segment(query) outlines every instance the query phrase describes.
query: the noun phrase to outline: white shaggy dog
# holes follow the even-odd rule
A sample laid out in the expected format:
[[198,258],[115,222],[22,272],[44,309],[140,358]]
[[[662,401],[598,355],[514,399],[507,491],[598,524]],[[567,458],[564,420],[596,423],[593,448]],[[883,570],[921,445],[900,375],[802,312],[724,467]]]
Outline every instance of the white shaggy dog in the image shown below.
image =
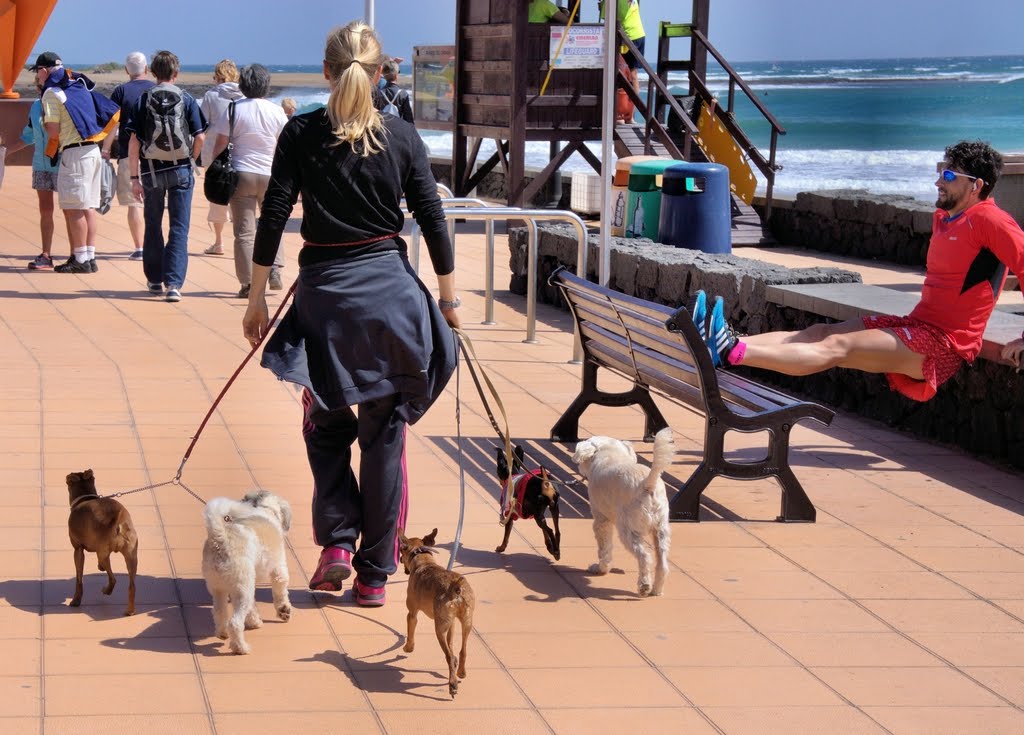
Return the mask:
[[249,654],[250,648],[244,637],[244,629],[255,629],[263,624],[255,605],[255,589],[257,581],[269,578],[277,617],[286,622],[291,613],[288,591],[289,579],[284,536],[291,524],[291,508],[287,501],[269,492],[261,491],[247,494],[241,501],[220,497],[209,500],[204,513],[208,536],[203,548],[202,571],[213,600],[213,612],[216,636],[228,640],[231,652],[238,654]]
[[609,437],[596,436],[577,444],[573,458],[588,481],[588,493],[593,515],[593,529],[598,548],[598,562],[590,567],[590,572],[603,575],[609,571],[612,561],[612,529],[615,524],[622,544],[637,558],[639,566],[638,591],[640,596],[662,595],[667,570],[671,538],[666,490],[661,474],[671,465],[675,449],[671,429],[665,428],[655,436],[652,467],[648,469],[637,463],[636,453],[629,443]]

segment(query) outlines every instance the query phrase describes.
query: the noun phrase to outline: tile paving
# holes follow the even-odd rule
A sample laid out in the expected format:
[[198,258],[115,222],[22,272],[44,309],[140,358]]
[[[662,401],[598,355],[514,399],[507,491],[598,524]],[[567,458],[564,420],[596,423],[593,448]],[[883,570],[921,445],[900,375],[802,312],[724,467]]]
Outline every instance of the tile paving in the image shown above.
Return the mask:
[[[140,263],[130,261],[123,209],[104,216],[97,244],[101,271],[89,277],[29,272],[23,265],[37,253],[35,202],[26,168],[12,168],[0,193],[0,440],[5,446],[0,474],[0,730],[4,734],[137,732],[156,733],[410,732],[589,733],[645,728],[685,733],[1024,733],[1024,483],[1021,476],[870,422],[840,413],[831,429],[794,431],[794,466],[820,513],[816,525],[776,525],[780,492],[772,481],[712,483],[701,523],[673,525],[672,567],[664,598],[637,599],[634,561],[617,545],[614,573],[598,578],[585,573],[595,554],[584,489],[565,488],[562,561],[550,560],[535,526],[517,524],[506,554],[497,555],[495,438],[466,374],[410,432],[411,532],[437,527],[446,552],[457,527],[460,433],[467,499],[459,565],[480,597],[465,679],[454,702],[447,697],[441,655],[430,635],[421,635],[416,652],[404,654],[404,574],[391,578],[387,607],[364,611],[344,595],[313,595],[304,589],[317,555],[308,530],[311,483],[299,432],[300,407],[296,392],[253,365],[244,370],[197,444],[182,479],[201,496],[238,496],[257,485],[287,496],[296,511],[289,558],[295,614],[286,625],[274,619],[266,588],[258,593],[265,626],[248,634],[252,655],[232,657],[213,635],[209,598],[200,574],[201,506],[171,484],[124,497],[141,534],[138,615],[123,618],[126,580],[117,557],[118,587],[106,599],[91,557],[82,608],[66,607],[73,585],[73,558],[67,542],[65,473],[92,466],[104,493],[169,481],[207,408],[246,353],[231,259],[198,254],[212,242],[198,196],[194,204],[189,276],[181,304],[147,297]],[[577,388],[579,367],[567,364],[572,340],[568,315],[540,306],[537,345],[525,345],[523,300],[498,292],[495,326],[483,326],[483,237],[459,236],[457,260],[465,326],[509,407],[513,434],[563,478],[572,478],[571,447],[547,442],[548,429]],[[680,446],[671,480],[685,479],[701,450],[702,419],[689,409],[662,404]],[[639,412],[596,408],[584,416],[583,431],[631,439],[648,459]],[[730,446],[740,456],[757,452],[752,437],[733,437]],[[805,264],[807,254],[773,252],[770,257]],[[290,277],[299,235],[287,234]],[[58,233],[55,255],[66,255],[67,241]]]

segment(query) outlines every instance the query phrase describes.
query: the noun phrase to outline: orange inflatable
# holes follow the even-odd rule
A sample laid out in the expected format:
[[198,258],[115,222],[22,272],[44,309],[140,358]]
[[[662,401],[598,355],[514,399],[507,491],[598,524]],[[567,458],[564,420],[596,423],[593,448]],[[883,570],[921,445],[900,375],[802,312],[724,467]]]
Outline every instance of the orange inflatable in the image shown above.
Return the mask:
[[0,0],[0,85],[2,89],[0,97],[9,99],[20,97],[13,89],[18,76],[48,20],[57,0]]

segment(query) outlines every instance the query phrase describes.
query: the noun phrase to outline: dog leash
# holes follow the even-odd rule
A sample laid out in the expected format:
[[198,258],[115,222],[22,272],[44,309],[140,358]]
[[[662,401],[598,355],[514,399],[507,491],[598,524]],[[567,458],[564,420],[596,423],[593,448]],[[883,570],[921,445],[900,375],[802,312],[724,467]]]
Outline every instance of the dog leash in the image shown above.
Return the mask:
[[185,465],[208,422],[231,386],[256,352],[261,346],[271,332],[270,327],[275,324],[282,311],[294,292],[298,283],[297,278],[285,295],[264,333],[245,357],[228,380],[214,401],[207,413],[202,420],[182,458],[175,476],[171,480],[151,484],[101,497],[116,498],[162,487],[168,485],[176,485],[180,487],[202,504],[206,506],[206,501],[181,480]]
[[[471,341],[466,333],[459,329],[453,329],[459,338],[461,347],[467,358],[467,366],[492,427],[503,444],[507,465],[511,473],[513,466],[512,446],[508,424],[508,418],[499,394],[487,374],[482,363],[476,354]],[[483,386],[474,366],[474,362],[497,406],[505,427],[504,432],[500,427],[487,399]],[[576,479],[565,481],[554,479],[549,471],[549,478],[552,483],[568,487],[582,484],[582,479]],[[530,454],[523,449],[524,458],[530,459],[539,469],[543,465]]]

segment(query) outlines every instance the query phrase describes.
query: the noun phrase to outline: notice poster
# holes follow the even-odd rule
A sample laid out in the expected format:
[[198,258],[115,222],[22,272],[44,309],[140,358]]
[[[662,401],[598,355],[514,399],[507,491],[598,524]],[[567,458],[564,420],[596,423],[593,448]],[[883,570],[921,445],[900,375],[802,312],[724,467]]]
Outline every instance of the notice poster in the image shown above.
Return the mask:
[[414,48],[413,69],[413,94],[414,116],[418,127],[428,128],[451,129],[454,112],[454,96],[455,48],[452,44],[443,46],[418,46]]
[[[604,31],[602,26],[594,25],[593,26],[571,27],[566,35],[566,28],[553,26],[550,30],[550,51],[549,60],[554,60],[553,65],[555,69],[598,69],[604,66]],[[557,51],[561,43],[561,51]],[[565,35],[565,42],[561,42]]]

